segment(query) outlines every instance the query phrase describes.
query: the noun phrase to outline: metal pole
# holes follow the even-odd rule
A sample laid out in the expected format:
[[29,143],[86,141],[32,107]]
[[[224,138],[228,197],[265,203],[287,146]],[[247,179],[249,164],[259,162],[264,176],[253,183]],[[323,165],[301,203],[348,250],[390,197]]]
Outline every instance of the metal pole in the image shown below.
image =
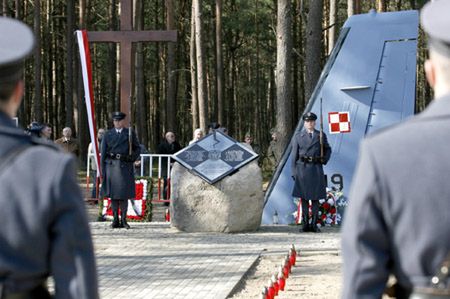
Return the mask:
[[322,161],[324,157],[324,153],[323,136],[323,119],[322,102],[322,96],[320,99],[320,157]]

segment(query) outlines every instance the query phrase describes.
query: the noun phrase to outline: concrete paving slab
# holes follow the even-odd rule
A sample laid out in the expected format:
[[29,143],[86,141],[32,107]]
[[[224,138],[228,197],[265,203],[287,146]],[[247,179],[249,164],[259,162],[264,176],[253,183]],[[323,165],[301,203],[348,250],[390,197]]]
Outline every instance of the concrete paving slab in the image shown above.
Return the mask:
[[91,226],[96,254],[101,298],[196,298],[227,298],[248,270],[255,262],[261,254],[276,254],[285,255],[293,243],[300,251],[319,250],[339,250],[338,230],[334,228],[325,228],[321,234],[300,234],[295,226],[262,226],[258,232],[237,234],[205,233],[184,233],[171,228],[168,223],[130,223],[133,229],[111,229],[107,222],[92,222]]

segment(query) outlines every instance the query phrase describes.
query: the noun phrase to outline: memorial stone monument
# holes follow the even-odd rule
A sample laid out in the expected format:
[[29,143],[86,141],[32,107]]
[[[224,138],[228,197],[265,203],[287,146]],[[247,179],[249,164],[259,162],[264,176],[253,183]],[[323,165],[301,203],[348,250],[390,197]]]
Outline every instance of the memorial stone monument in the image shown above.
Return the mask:
[[258,155],[238,142],[228,136],[216,131],[206,136],[195,143],[175,154],[174,159],[179,162],[174,165],[171,176],[172,188],[171,222],[172,226],[180,230],[190,232],[231,232],[254,231],[260,226],[264,202],[264,196],[262,190],[262,175],[261,170],[255,160]]

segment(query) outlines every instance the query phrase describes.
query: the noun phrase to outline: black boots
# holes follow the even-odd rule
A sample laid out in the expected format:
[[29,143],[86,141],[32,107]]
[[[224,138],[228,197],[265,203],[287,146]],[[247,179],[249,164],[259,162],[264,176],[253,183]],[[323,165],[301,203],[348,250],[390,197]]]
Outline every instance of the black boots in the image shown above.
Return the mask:
[[318,218],[317,215],[313,215],[312,219],[311,230],[311,231],[316,233],[321,232],[320,228],[317,226],[317,222]]
[[123,228],[130,229],[130,226],[127,222],[126,217],[126,209],[125,211],[121,211],[121,227]]
[[[127,223],[126,218],[128,202],[127,200],[114,200],[111,202],[111,206],[113,213],[113,221],[111,225],[112,228],[123,228],[130,229],[130,225]],[[120,207],[121,221],[119,221],[119,205]]]
[[119,228],[120,226],[118,214],[118,213],[117,209],[115,212],[113,209],[113,217],[114,217],[113,221],[111,225],[111,228]]
[[302,215],[302,227],[301,231],[306,232],[317,232],[315,233],[321,232],[319,227],[317,225],[318,216],[317,215],[313,215],[312,218],[311,223],[309,223],[309,215],[305,214],[307,215]]
[[302,226],[303,224],[302,230],[303,232],[307,232],[311,231],[310,228],[309,222],[309,218],[308,215],[303,215],[302,218]]

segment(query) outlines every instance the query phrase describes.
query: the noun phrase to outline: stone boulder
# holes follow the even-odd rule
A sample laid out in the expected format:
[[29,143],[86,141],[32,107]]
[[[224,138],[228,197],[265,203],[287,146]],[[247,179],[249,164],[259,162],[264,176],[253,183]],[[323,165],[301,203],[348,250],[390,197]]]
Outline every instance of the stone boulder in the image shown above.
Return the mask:
[[258,229],[261,223],[264,200],[262,189],[262,172],[255,160],[239,169],[236,173],[226,177],[212,185],[209,184],[199,177],[191,173],[179,163],[175,163],[171,175],[172,194],[171,215],[171,226],[187,232],[223,232],[228,233],[250,231],[254,231]]

